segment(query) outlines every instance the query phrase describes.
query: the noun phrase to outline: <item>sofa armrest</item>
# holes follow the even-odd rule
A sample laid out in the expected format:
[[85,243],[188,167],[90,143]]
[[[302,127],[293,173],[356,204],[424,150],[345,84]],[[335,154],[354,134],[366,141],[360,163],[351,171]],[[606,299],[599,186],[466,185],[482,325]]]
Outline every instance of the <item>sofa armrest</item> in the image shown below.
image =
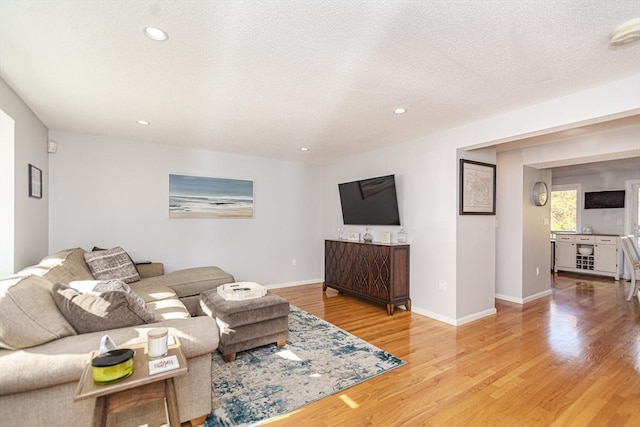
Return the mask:
[[97,350],[102,336],[109,335],[120,348],[126,348],[128,344],[146,342],[149,329],[160,327],[168,328],[169,334],[179,337],[185,358],[189,359],[211,353],[217,349],[219,341],[219,334],[215,319],[204,316],[185,319],[172,319],[159,322],[71,336],[52,341],[43,345],[17,350],[0,350],[0,397],[5,395],[30,391],[78,381],[89,359],[90,351]]
[[164,268],[163,263],[136,263],[136,268],[141,278],[145,278],[161,276],[164,274]]

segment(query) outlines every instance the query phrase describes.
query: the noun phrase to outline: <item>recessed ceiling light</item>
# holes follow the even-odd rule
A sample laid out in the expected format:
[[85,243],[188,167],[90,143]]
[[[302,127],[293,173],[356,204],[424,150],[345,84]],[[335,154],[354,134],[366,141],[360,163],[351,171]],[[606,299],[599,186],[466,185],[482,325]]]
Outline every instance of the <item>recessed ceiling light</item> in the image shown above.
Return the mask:
[[393,114],[400,115],[406,113],[406,109],[404,108],[396,108],[393,112],[395,113]]
[[640,18],[636,18],[625,22],[614,29],[610,36],[610,46],[619,46],[634,42],[635,41],[640,40]]
[[146,126],[150,125],[150,122],[145,120],[137,120],[137,122],[139,125]]
[[145,28],[144,29],[144,34],[151,39],[157,41],[166,41],[168,38],[168,34],[164,31],[163,30],[156,27],[147,27]]
[[308,150],[310,149],[306,147],[302,147],[301,150],[301,151],[306,152],[310,151]]

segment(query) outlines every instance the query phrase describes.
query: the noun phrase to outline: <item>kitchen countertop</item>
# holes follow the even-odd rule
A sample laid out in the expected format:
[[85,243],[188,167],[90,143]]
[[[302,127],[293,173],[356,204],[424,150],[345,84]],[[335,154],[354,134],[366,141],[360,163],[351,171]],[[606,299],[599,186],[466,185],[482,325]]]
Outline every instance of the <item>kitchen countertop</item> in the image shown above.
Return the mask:
[[574,235],[595,236],[620,236],[619,234],[611,233],[587,233],[567,232],[557,232],[556,235]]

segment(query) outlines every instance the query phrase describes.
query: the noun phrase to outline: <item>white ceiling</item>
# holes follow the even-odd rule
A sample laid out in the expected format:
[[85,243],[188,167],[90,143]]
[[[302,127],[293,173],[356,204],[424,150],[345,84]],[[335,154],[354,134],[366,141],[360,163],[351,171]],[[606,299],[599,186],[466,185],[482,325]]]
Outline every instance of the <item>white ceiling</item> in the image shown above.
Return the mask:
[[[49,129],[323,164],[355,153],[401,142],[447,128],[638,74],[640,70],[640,43],[616,49],[607,45],[611,29],[630,18],[640,17],[640,3],[636,0],[476,0],[352,1],[348,0],[214,1],[70,1],[0,0],[0,76],[17,92]],[[160,43],[145,38],[142,29],[150,24],[168,31],[170,40]],[[409,111],[398,117],[391,112],[400,105]],[[152,122],[146,128],[135,123],[138,118]],[[310,152],[302,153],[300,147],[310,147]]]

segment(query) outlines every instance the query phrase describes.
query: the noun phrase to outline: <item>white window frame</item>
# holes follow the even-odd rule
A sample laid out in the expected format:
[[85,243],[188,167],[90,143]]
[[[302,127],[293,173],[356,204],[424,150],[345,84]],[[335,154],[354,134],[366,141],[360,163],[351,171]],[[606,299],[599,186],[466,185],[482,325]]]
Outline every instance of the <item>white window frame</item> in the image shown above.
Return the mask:
[[7,113],[0,109],[0,200],[2,200],[0,207],[0,246],[0,277],[3,278],[14,274],[15,260],[14,248],[15,246],[15,122]]
[[[583,201],[582,203],[583,197],[581,183],[572,184],[552,185],[551,191],[564,191],[575,190],[577,195],[576,202],[576,233],[579,233],[582,228],[581,223],[581,216]],[[552,233],[563,232],[556,230],[551,230]]]

